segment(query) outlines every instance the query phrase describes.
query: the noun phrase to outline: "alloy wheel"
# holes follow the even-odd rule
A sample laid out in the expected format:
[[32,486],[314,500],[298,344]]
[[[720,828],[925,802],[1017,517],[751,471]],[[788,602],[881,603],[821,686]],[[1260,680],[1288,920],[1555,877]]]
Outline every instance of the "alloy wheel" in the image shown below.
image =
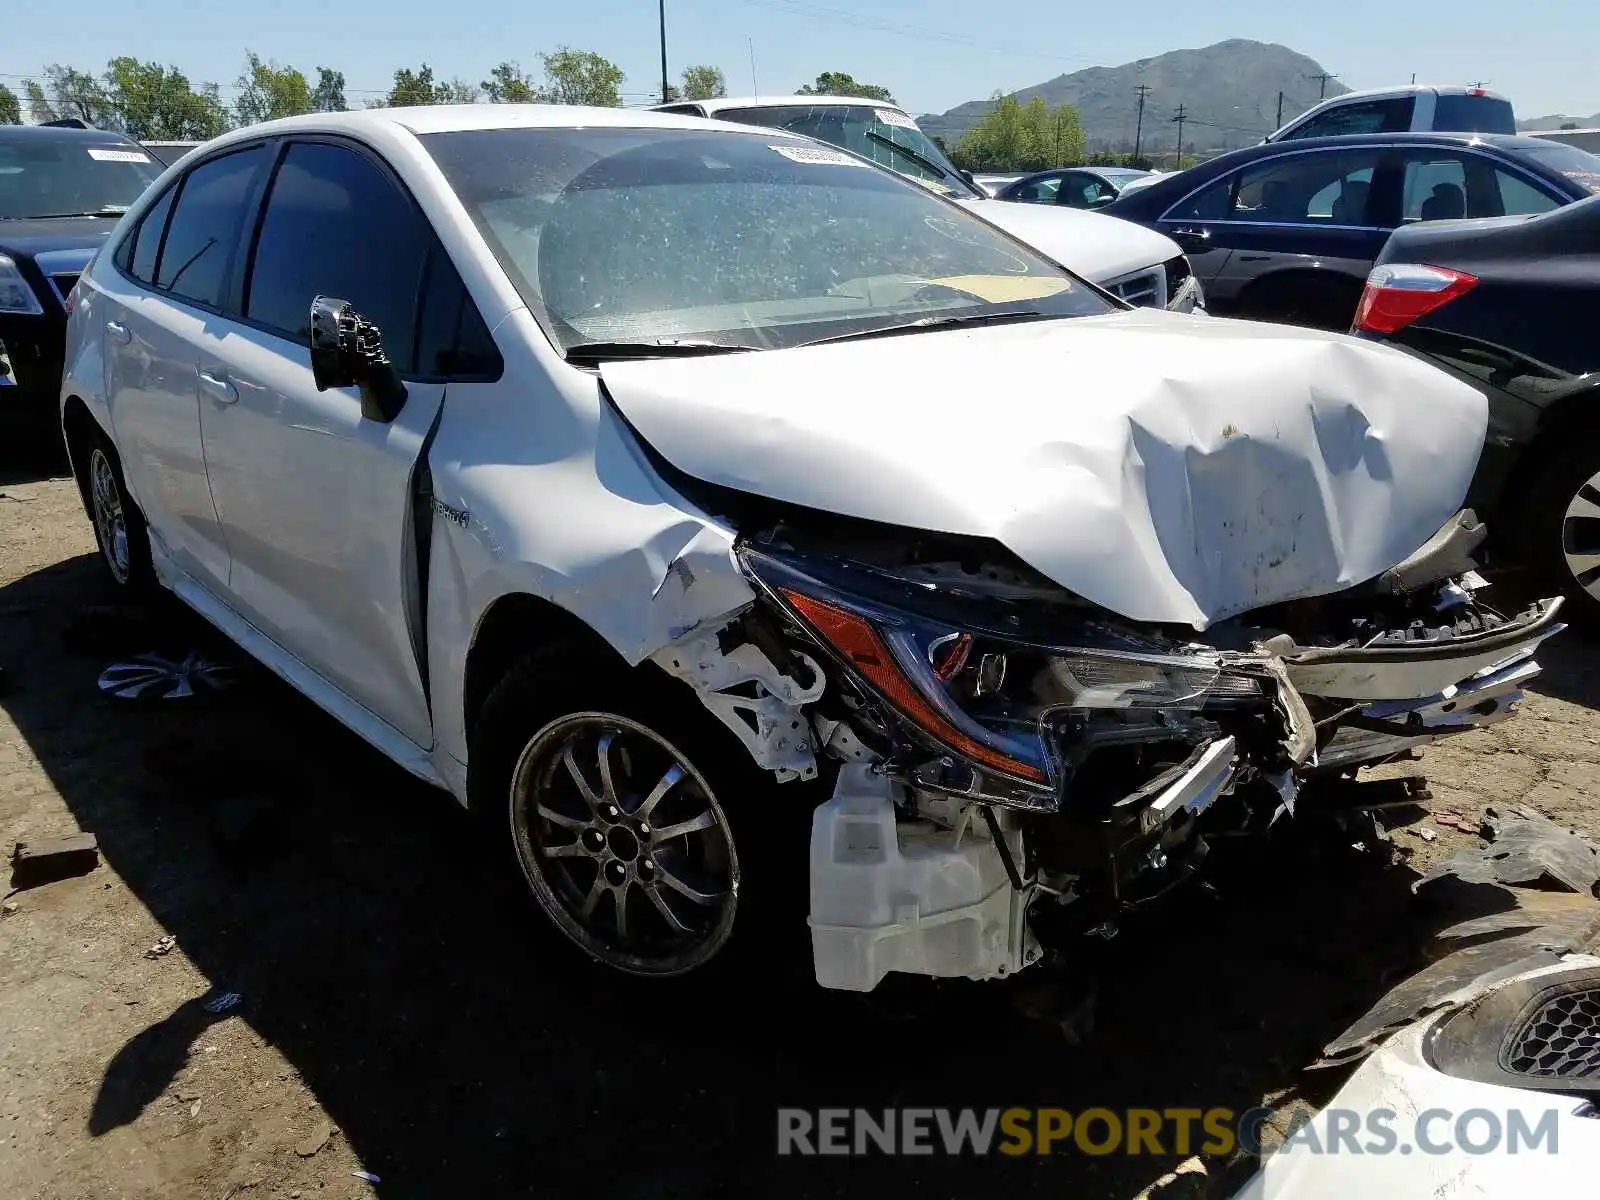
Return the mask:
[[678,975],[704,964],[722,948],[731,933],[739,883],[739,864],[727,818],[706,780],[678,748],[647,726],[617,715],[589,712],[562,717],[534,735],[517,764],[511,787],[511,827],[522,869],[541,906],[566,934],[602,962],[633,974]]
[[1579,488],[1567,506],[1562,521],[1562,549],[1568,571],[1580,587],[1596,600],[1600,600],[1600,473],[1596,473]]
[[89,466],[91,501],[98,542],[108,567],[117,583],[126,584],[131,577],[132,561],[121,492],[110,458],[102,448],[96,447],[92,453]]

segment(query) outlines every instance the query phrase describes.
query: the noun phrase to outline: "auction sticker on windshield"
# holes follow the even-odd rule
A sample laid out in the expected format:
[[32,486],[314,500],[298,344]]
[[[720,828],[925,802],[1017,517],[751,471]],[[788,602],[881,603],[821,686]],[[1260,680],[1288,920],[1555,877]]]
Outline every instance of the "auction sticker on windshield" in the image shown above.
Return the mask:
[[109,162],[138,163],[148,163],[152,160],[147,155],[137,151],[98,147],[88,147],[87,154],[96,161]]
[[918,128],[913,120],[905,114],[894,110],[874,109],[874,115],[879,122],[885,125],[916,130]]
[[865,162],[841,151],[825,149],[818,147],[771,145],[771,149],[794,162],[815,165],[867,166]]

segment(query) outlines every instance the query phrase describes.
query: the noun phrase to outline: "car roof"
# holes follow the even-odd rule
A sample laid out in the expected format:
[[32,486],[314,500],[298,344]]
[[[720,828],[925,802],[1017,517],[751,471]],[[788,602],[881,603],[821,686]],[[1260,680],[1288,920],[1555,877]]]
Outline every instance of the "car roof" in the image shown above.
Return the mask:
[[1478,95],[1486,98],[1502,100],[1507,98],[1499,93],[1468,85],[1448,85],[1408,84],[1359,90],[1347,92],[1320,101],[1306,112],[1332,104],[1393,96],[1414,95],[1429,92],[1450,95]]
[[102,145],[138,145],[122,133],[89,128],[83,129],[67,126],[21,125],[0,125],[0,141],[20,143],[57,141]]
[[[610,128],[706,131],[705,118],[657,112],[649,109],[528,104],[473,104],[390,107],[344,112],[315,113],[272,120],[234,130],[210,143],[218,145],[265,136],[299,133],[331,133],[358,136],[386,128],[404,130],[417,135],[452,132],[529,128],[543,129]],[[718,122],[729,132],[749,133],[749,127]],[[768,135],[784,133],[767,129]]]
[[665,107],[688,103],[700,104],[709,116],[728,108],[781,107],[800,105],[843,105],[887,109],[902,113],[906,111],[894,102],[857,96],[853,97],[828,95],[794,94],[790,95],[753,97],[726,97],[694,101],[677,101]]
[[1509,151],[1542,149],[1546,147],[1548,139],[1536,139],[1522,135],[1443,131],[1385,132],[1347,134],[1308,138],[1298,138],[1264,143],[1228,152],[1196,166],[1204,167],[1223,161],[1239,161],[1258,156],[1266,157],[1300,150],[1374,145],[1457,146],[1488,146]]

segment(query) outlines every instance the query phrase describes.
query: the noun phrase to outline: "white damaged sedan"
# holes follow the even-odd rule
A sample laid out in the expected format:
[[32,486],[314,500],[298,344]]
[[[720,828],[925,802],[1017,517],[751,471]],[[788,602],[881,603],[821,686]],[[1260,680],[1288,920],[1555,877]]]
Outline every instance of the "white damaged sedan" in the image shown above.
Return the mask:
[[592,957],[633,975],[679,975],[782,931],[751,920],[750,891],[809,882],[811,943],[820,984],[866,991],[892,971],[987,979],[1022,970],[1064,937],[1171,890],[1201,867],[1209,829],[1251,830],[1312,803],[1320,783],[1513,712],[1558,605],[1501,614],[1485,603],[1469,556],[1483,529],[1459,510],[1486,427],[1480,393],[1398,352],[1320,333],[1128,309],[950,201],[841,152],[781,132],[661,114],[537,106],[467,106],[320,114],[257,125],[206,144],[169,169],[122,221],[73,294],[62,426],[109,577],[125,591],[165,587],[357,734],[484,816],[551,922]]

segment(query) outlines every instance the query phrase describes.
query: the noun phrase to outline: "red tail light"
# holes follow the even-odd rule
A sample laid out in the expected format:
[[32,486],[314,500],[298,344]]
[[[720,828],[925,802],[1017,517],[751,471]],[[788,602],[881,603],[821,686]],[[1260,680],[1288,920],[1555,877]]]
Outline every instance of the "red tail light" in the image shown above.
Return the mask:
[[1415,264],[1391,264],[1375,267],[1369,275],[1356,312],[1354,329],[1383,334],[1392,334],[1471,290],[1479,281],[1473,275],[1436,266]]

